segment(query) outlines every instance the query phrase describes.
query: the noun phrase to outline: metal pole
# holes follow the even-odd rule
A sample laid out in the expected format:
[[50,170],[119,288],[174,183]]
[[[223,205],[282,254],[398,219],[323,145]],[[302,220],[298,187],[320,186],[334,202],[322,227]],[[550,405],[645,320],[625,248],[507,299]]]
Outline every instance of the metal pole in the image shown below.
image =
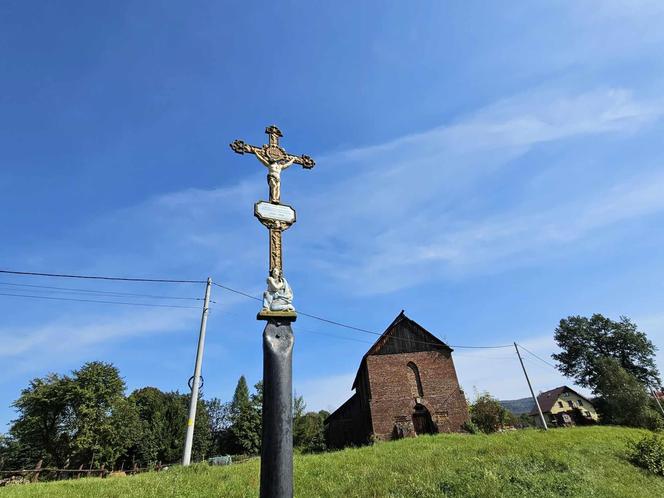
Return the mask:
[[270,318],[263,332],[263,350],[264,354],[263,373],[263,397],[260,498],[293,498],[293,445],[292,422],[292,354],[294,338],[290,323],[295,317],[289,318]]
[[210,293],[212,281],[211,277],[208,277],[206,285],[197,350],[193,379],[193,383],[191,387],[191,395],[187,422],[184,451],[182,462],[182,466],[188,466],[191,461],[191,454],[192,450],[195,421],[199,391],[199,386],[201,374],[203,354],[209,305]]
[[648,386],[651,393],[651,394],[655,400],[659,408],[662,413],[663,416],[664,414],[664,409],[661,404],[658,398],[657,393],[653,390],[651,386]]
[[531,395],[537,407],[539,414],[544,430],[549,430],[547,425],[540,406],[536,396],[535,395],[530,381],[524,364],[521,356],[516,342],[513,342],[520,362],[531,393]]

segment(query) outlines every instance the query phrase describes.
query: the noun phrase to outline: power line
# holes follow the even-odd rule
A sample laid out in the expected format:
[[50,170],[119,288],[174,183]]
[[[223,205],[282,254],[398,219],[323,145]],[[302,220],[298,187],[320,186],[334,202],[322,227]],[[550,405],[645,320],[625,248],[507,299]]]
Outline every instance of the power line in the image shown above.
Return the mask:
[[542,362],[555,369],[558,370],[556,366],[549,362],[545,360],[536,354],[526,348],[523,345],[519,344],[517,345],[520,347],[531,355],[536,358]]
[[8,270],[0,270],[0,273],[9,274],[28,276],[38,276],[62,278],[83,279],[105,280],[114,281],[146,282],[165,283],[206,283],[206,280],[192,280],[153,278],[142,278],[116,277],[92,275],[68,274],[46,273]]
[[[298,314],[304,316],[320,321],[360,332],[377,336],[382,336],[383,333],[373,331],[340,322],[319,316],[299,311]],[[481,346],[448,345],[450,347],[464,349],[495,349],[510,348],[513,346],[511,345]],[[251,299],[253,300],[262,301],[262,299],[239,290],[213,282],[214,285],[226,290]],[[430,342],[420,341],[408,339],[409,342],[425,344],[426,345],[438,345],[440,344]],[[392,338],[396,340],[400,338]]]
[[19,297],[26,298],[50,300],[82,302],[108,304],[114,304],[136,306],[148,307],[171,308],[194,309],[199,309],[198,307],[192,306],[172,305],[164,304],[142,303],[122,302],[116,301],[94,300],[90,299],[68,298],[62,297],[42,296],[22,294],[0,293],[0,296]]
[[213,285],[234,293],[238,294],[251,299],[259,301],[262,301],[262,299],[244,292],[219,284],[218,283],[213,281]]
[[[0,270],[0,273],[27,276],[39,276],[59,278],[88,279],[114,281],[141,282],[168,283],[207,283],[203,280],[162,279],[150,278],[116,277],[94,275],[66,274],[9,270]],[[5,293],[0,293],[5,296],[86,302],[96,302],[106,304],[123,304],[141,306],[192,308],[194,307],[171,305],[160,305],[144,303],[127,303],[112,301],[90,300],[70,298],[61,298],[41,296],[22,295]],[[300,315],[347,329],[380,337],[384,334],[323,317],[299,311]],[[463,349],[494,349],[511,348],[511,345],[474,346],[462,345],[448,345],[449,347]],[[239,290],[214,282],[215,286],[256,301],[262,301],[262,299]],[[79,289],[77,291],[111,295],[135,295],[130,293],[116,293]],[[409,339],[409,342],[427,345],[440,345],[432,342]],[[166,297],[136,294],[137,297],[144,297],[169,299],[172,297]],[[73,289],[59,288],[59,290],[75,290]],[[38,286],[33,287],[50,288],[47,286]],[[199,298],[182,298],[186,299],[194,299],[199,300]],[[22,284],[9,284],[13,286]]]
[[20,284],[8,282],[0,282],[0,285],[19,287],[24,287],[40,289],[56,290],[73,293],[87,293],[103,295],[118,296],[130,296],[152,298],[157,299],[190,300],[201,301],[203,298],[193,297],[169,296],[146,294],[109,291],[104,291],[88,289],[51,286],[47,286],[31,284]]

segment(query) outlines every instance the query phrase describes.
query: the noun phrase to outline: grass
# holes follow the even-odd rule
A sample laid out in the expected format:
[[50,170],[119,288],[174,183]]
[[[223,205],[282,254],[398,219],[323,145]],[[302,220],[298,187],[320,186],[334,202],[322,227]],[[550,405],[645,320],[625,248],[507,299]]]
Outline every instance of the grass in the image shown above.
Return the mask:
[[[629,443],[638,440],[646,431],[613,427],[587,427],[541,431],[529,430],[490,435],[445,435],[427,436],[324,454],[295,456],[295,494],[299,497],[507,497],[647,497],[664,496],[664,479],[632,466],[626,459]],[[0,498],[21,497],[199,497],[257,497],[259,481],[259,459],[252,459],[246,463],[225,467],[211,467],[201,463],[187,468],[176,467],[164,472],[106,479],[92,478],[0,488]]]

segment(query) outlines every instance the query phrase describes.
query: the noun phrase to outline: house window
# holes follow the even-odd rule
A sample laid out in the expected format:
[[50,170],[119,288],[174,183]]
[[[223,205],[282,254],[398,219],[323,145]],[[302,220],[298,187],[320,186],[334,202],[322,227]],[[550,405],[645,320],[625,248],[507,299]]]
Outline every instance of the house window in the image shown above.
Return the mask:
[[564,406],[562,401],[558,401],[558,404],[559,408],[563,408]]
[[578,402],[579,406],[583,406],[583,404],[582,400],[579,399],[577,402]]
[[421,380],[418,368],[412,361],[407,364],[409,370],[408,374],[411,392],[412,395],[419,398],[423,397],[423,392]]
[[574,408],[574,402],[571,400],[569,400],[568,403],[569,407]]

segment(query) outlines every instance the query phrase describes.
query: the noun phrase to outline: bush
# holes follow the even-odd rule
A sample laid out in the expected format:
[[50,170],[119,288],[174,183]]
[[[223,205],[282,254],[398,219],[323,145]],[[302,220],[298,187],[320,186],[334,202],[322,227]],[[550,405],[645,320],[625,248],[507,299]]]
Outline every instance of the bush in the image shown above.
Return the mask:
[[478,395],[475,401],[470,407],[470,413],[472,422],[483,432],[488,434],[497,431],[502,428],[506,421],[508,412],[501,405],[498,400],[492,397],[489,393],[485,392]]
[[629,457],[632,463],[649,471],[660,476],[664,476],[664,437],[656,434],[647,435],[633,445],[631,453]]
[[465,422],[462,426],[462,430],[470,434],[477,434],[481,432],[479,428],[473,421],[470,420]]

